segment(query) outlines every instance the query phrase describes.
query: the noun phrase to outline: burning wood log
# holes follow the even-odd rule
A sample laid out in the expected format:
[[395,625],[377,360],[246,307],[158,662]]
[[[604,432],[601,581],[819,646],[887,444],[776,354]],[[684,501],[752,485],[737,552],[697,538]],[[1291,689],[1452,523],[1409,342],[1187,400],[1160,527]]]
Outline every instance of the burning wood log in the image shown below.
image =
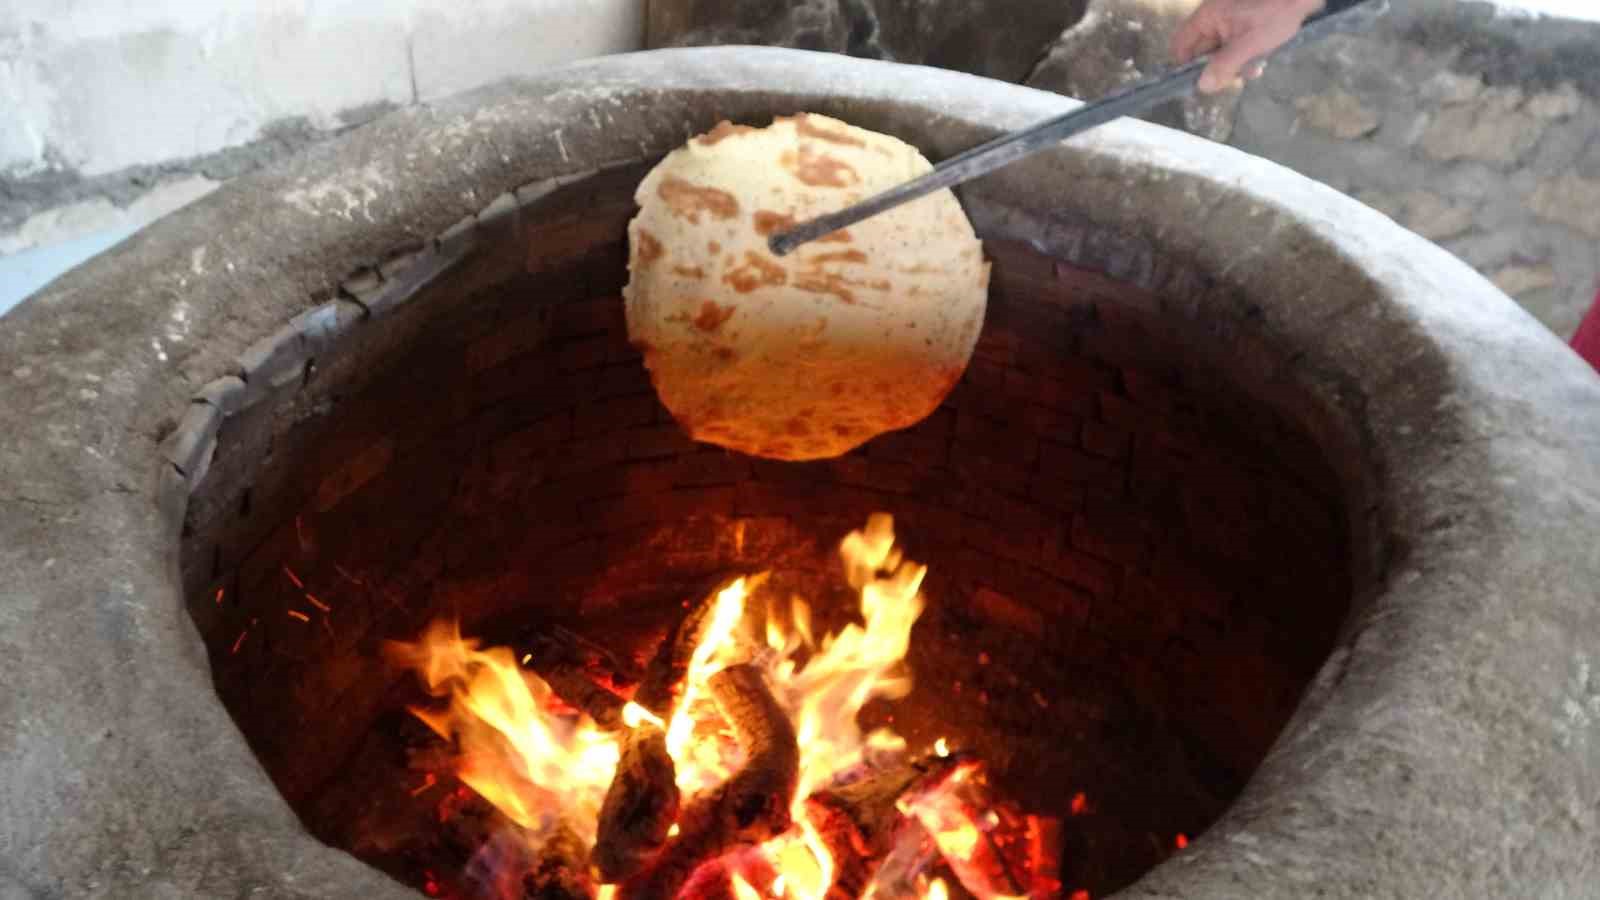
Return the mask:
[[[761,898],[784,896],[782,876],[770,860],[764,855],[758,846],[725,854],[721,859],[701,865],[694,873],[680,891],[680,897],[695,900],[745,900],[752,893]],[[746,887],[749,891],[741,892],[740,887]]]
[[732,880],[735,873],[719,863],[702,865],[686,883],[682,890],[684,895],[695,900],[740,900]]
[[902,801],[913,802],[927,793],[939,789],[964,766],[973,763],[968,754],[951,754],[910,761],[839,787],[815,792],[806,799],[807,815],[834,861],[834,880],[826,895],[829,900],[858,900],[873,882],[880,866],[905,837],[908,830],[922,831],[921,827],[901,810]]
[[873,897],[888,900],[900,900],[924,897],[924,890],[919,881],[938,859],[939,851],[931,835],[915,821],[909,821],[893,847],[878,867],[873,880],[876,890]]
[[565,661],[535,656],[530,665],[533,670],[563,702],[589,717],[601,729],[608,732],[619,732],[624,726],[623,712],[627,701],[596,682],[582,670]]
[[523,878],[523,900],[593,900],[597,889],[588,874],[588,854],[583,842],[571,828],[561,822],[539,849],[537,863]]
[[1060,887],[1057,865],[1059,854],[1059,830],[1055,821],[1024,814],[1014,805],[997,799],[990,789],[982,765],[974,761],[957,771],[942,790],[928,792],[904,806],[931,834],[949,868],[965,888],[976,897],[1053,897]]
[[618,882],[642,870],[666,842],[680,809],[680,796],[676,783],[675,767],[667,749],[665,732],[658,727],[647,723],[627,733],[623,740],[620,758],[600,813],[594,860],[603,882]]
[[617,691],[637,683],[640,676],[637,668],[576,633],[558,626],[532,640],[529,665],[563,702],[587,715],[602,729],[609,732],[620,731],[625,725],[623,713],[627,700]]
[[725,582],[689,608],[660,646],[643,673],[634,701],[664,720],[669,718],[682,696],[695,653],[704,644],[710,631],[720,624],[717,620],[719,611],[726,612],[723,596],[736,582]]
[[747,754],[744,767],[720,786],[695,798],[683,811],[679,834],[670,840],[650,869],[621,886],[616,900],[666,900],[676,897],[698,868],[740,846],[756,846],[787,831],[791,824],[790,809],[799,778],[799,751],[795,734],[787,715],[772,696],[759,669],[742,664],[725,669],[710,677],[709,687],[717,706],[729,721]]
[[643,675],[643,669],[632,660],[614,653],[609,649],[570,629],[557,625],[543,630],[531,639],[529,648],[535,657],[546,656],[560,659],[583,670],[593,679],[620,694],[625,694],[637,687]]
[[[594,860],[604,882],[617,883],[637,875],[662,849],[681,808],[675,766],[668,752],[662,724],[642,723],[625,737],[615,777],[609,787],[600,813]],[[726,584],[690,608],[668,636],[646,668],[633,702],[662,723],[670,722],[682,695],[694,657],[716,622]]]

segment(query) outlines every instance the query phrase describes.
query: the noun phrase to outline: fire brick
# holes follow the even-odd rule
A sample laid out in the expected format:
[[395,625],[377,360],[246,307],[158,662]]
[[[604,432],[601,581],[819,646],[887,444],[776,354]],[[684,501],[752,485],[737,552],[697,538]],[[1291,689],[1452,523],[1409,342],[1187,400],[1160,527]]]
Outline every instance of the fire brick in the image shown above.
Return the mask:
[[552,336],[559,338],[578,337],[625,330],[624,307],[620,297],[612,296],[564,303],[556,306],[551,324]]
[[1052,509],[1059,513],[1072,513],[1083,508],[1086,498],[1086,492],[1082,484],[1073,483],[1053,476],[1035,475],[1030,481],[1027,494],[1036,502]]
[[1127,367],[1122,370],[1123,381],[1129,398],[1138,406],[1163,413],[1170,413],[1177,408],[1176,396],[1172,389],[1154,374],[1138,368]]
[[315,501],[315,509],[319,512],[325,512],[378,476],[387,468],[394,455],[394,440],[386,437],[374,442],[348,459],[337,469],[319,483]]
[[961,536],[964,543],[990,555],[1025,565],[1033,564],[1038,560],[1042,537],[1038,533],[1002,526],[965,516]]
[[649,426],[627,430],[616,435],[614,439],[626,448],[626,455],[631,459],[649,459],[670,457],[697,451],[701,447],[675,424]]
[[1048,531],[1055,522],[1055,517],[1031,503],[1003,493],[985,485],[979,484],[967,487],[959,496],[951,496],[949,505],[972,510],[978,515],[1009,530],[1034,534],[1041,534]]
[[657,419],[658,402],[654,394],[641,394],[611,399],[607,401],[580,405],[576,413],[573,432],[580,437],[616,431],[622,429],[650,424]]
[[588,378],[581,388],[587,397],[596,399],[653,392],[654,388],[647,371],[637,362],[606,366],[588,373]]
[[717,515],[730,516],[735,506],[736,489],[732,485],[706,488],[681,488],[640,496],[628,496],[585,504],[582,511],[583,520],[605,531],[639,525],[658,523],[674,523],[690,517]]
[[1113,391],[1101,391],[1098,396],[1101,420],[1129,431],[1137,431],[1153,422],[1154,418],[1127,398]]
[[1010,627],[1036,638],[1042,637],[1045,629],[1045,617],[1043,613],[986,586],[979,585],[971,594],[969,602],[984,618]]
[[540,420],[496,440],[491,445],[490,451],[495,469],[513,468],[528,459],[545,453],[561,445],[570,439],[572,432],[572,414],[564,412]]
[[466,357],[468,371],[476,374],[498,366],[517,356],[533,352],[543,346],[551,331],[551,313],[549,307],[538,307],[530,312],[503,324],[489,335],[467,346]]
[[1084,449],[1095,455],[1110,459],[1121,460],[1129,454],[1133,435],[1127,430],[1117,426],[1089,420],[1083,426],[1081,442]]
[[622,462],[626,457],[626,447],[622,442],[609,435],[575,439],[562,446],[559,451],[549,455],[545,461],[549,477],[558,478],[595,471]]
[[1025,425],[1031,432],[1039,437],[1070,445],[1079,444],[1084,425],[1084,419],[1076,415],[1040,405],[1020,406],[1016,421]]
[[829,461],[828,468],[836,482],[876,490],[899,494],[915,493],[922,484],[921,470],[913,466],[852,454]]
[[973,411],[961,411],[956,418],[956,439],[993,448],[991,451],[1029,446],[1034,436],[1027,429],[1016,427]]
[[975,445],[958,441],[951,445],[950,467],[955,474],[968,481],[987,484],[995,489],[1019,496],[1027,496],[1032,475],[1025,465],[1032,462],[1035,447],[1032,442],[1020,448],[999,449],[983,445]]
[[1230,602],[1230,594],[1204,573],[1181,559],[1169,554],[1156,562],[1155,583],[1157,589],[1167,596],[1181,608],[1218,623],[1226,621]]
[[569,372],[592,369],[605,365],[610,357],[613,341],[609,336],[601,336],[573,339],[550,349],[556,356],[558,369],[563,372]]
[[928,468],[942,466],[947,461],[948,441],[942,437],[927,437],[913,430],[888,433],[880,436],[866,445],[866,453],[875,458],[894,460]]
[[675,459],[673,481],[674,486],[704,486],[737,484],[752,478],[752,469],[748,457],[720,450],[708,450],[683,455]]
[[1082,417],[1095,415],[1095,399],[1096,389],[1056,377],[1060,370],[1047,374],[1027,374],[1014,370],[1008,373],[1007,394],[1044,407]]
[[1120,578],[1119,569],[1108,563],[1068,547],[1057,544],[1048,547],[1040,562],[1045,570],[1064,581],[1082,588],[1098,599],[1106,599],[1116,594]]
[[1123,510],[1115,509],[1105,502],[1091,500],[1086,512],[1074,517],[1070,534],[1071,546],[1102,559],[1128,565],[1135,565],[1143,561],[1149,552],[1150,523]]
[[1042,441],[1040,448],[1040,474],[1049,477],[1055,477],[1068,482],[1114,487],[1118,492],[1125,481],[1124,469],[1114,463],[1099,457],[1093,456],[1075,448],[1050,441]]

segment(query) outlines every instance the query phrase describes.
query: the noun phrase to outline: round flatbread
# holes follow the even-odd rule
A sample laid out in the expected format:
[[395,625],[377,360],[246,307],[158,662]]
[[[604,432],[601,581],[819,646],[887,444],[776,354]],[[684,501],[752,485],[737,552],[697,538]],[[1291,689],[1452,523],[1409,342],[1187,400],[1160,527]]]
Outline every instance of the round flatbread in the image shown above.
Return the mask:
[[916,149],[897,139],[817,115],[802,114],[759,129],[725,123],[668,156],[645,177],[635,196],[641,210],[630,226],[630,280],[624,292],[629,337],[642,352],[660,399],[692,438],[761,457],[799,461],[839,456],[881,433],[911,426],[932,413],[965,371],[983,323],[990,272],[979,241],[954,195],[946,189],[777,257],[768,250],[768,236],[799,221],[836,210],[929,171],[932,166]]

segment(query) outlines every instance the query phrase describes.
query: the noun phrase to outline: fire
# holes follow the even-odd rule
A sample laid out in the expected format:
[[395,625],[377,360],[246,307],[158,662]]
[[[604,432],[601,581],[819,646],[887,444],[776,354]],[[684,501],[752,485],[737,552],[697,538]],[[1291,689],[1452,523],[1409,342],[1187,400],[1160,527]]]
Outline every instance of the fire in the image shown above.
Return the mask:
[[455,775],[537,839],[549,833],[561,819],[581,837],[592,842],[598,810],[619,757],[615,741],[588,724],[547,713],[553,693],[545,682],[520,668],[510,649],[502,648],[478,649],[478,641],[462,638],[455,622],[434,622],[416,645],[390,644],[391,659],[418,670],[431,693],[449,698],[449,708],[442,712],[413,708],[412,712],[444,739],[455,742],[459,750]]
[[[447,701],[445,708],[411,710],[456,750],[452,772],[520,828],[524,858],[537,858],[544,843],[571,834],[586,848],[594,848],[627,736],[663,732],[681,805],[659,856],[638,855],[657,868],[704,845],[716,848],[704,859],[687,856],[697,879],[721,882],[715,893],[747,900],[839,900],[843,897],[948,899],[947,883],[920,875],[932,862],[928,845],[945,859],[968,893],[983,900],[1037,895],[1038,882],[1019,876],[998,846],[1029,844],[1020,816],[1001,817],[982,792],[981,764],[938,740],[931,771],[886,808],[902,817],[891,843],[876,849],[878,876],[844,894],[837,887],[858,874],[862,861],[834,858],[843,846],[868,856],[861,835],[842,845],[838,819],[829,819],[812,804],[872,774],[885,759],[905,757],[906,741],[886,728],[863,734],[856,717],[869,702],[904,698],[912,684],[905,664],[913,628],[925,607],[920,590],[928,568],[905,559],[896,546],[892,519],[880,513],[843,540],[839,549],[849,583],[859,594],[859,621],[816,640],[807,603],[794,599],[783,617],[769,605],[764,628],[756,627],[751,596],[765,583],[762,576],[738,578],[709,597],[691,654],[667,669],[682,677],[676,691],[639,688],[638,700],[598,690],[601,704],[575,715],[549,683],[520,665],[510,648],[481,648],[452,622],[435,622],[415,644],[390,644],[390,659],[416,671],[431,694]],[[729,853],[716,830],[718,796],[770,781],[793,793],[771,796],[778,806],[755,846]],[[622,900],[654,898],[623,881],[586,894]],[[729,709],[733,682],[770,700]],[[789,750],[763,756],[748,741],[779,735]],[[522,897],[520,880],[495,877],[499,897]],[[743,769],[764,764],[783,766],[772,780]],[[760,715],[781,726],[761,728],[737,717]],[[636,857],[623,854],[615,865],[633,865]],[[537,653],[522,659],[541,672]]]
[[679,787],[685,794],[708,787],[725,779],[730,772],[717,748],[710,742],[693,740],[698,726],[706,723],[705,708],[708,676],[737,661],[736,643],[730,639],[744,616],[749,580],[740,578],[717,593],[705,636],[692,655],[685,681],[685,689],[667,728],[667,748],[677,767]]

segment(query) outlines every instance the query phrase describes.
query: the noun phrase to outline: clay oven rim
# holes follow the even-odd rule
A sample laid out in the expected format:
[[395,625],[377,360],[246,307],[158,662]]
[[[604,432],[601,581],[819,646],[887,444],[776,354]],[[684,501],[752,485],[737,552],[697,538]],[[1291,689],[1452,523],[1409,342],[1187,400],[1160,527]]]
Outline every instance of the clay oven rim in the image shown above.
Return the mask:
[[[1550,334],[1464,264],[1357,203],[1265,161],[1157,127],[1123,122],[971,187],[963,197],[985,236],[1031,241],[1044,252],[1148,286],[1214,355],[1268,391],[1289,384],[1331,412],[1316,426],[1338,451],[1350,497],[1365,502],[1352,528],[1371,587],[1291,724],[1237,803],[1193,846],[1121,897],[1303,896],[1314,888],[1358,896],[1582,893],[1595,869],[1600,766],[1600,676],[1591,676],[1584,648],[1600,633],[1600,382]],[[141,896],[404,897],[412,893],[306,835],[260,769],[211,688],[206,658],[182,599],[175,561],[186,486],[173,461],[193,466],[205,448],[162,438],[175,414],[203,421],[221,413],[196,395],[286,322],[335,297],[338,281],[396,248],[426,242],[520,184],[661,154],[724,117],[751,122],[806,108],[904,137],[937,158],[1066,107],[1057,96],[952,73],[781,50],[725,48],[666,51],[605,59],[397,113],[271,169],[238,180],[63,278],[5,318],[0,342],[0,722],[2,896]]]

